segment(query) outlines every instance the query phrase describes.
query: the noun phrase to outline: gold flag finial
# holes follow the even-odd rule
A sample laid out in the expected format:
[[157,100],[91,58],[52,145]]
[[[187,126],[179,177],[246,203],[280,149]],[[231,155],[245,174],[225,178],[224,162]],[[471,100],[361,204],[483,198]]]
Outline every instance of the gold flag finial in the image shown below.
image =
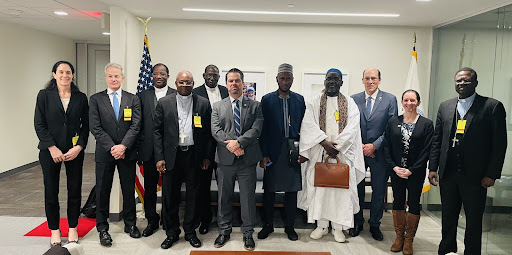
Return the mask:
[[150,17],[146,19],[145,20],[139,17],[137,17],[138,20],[143,23],[144,27],[145,35],[147,35],[147,23],[150,21],[151,17]]

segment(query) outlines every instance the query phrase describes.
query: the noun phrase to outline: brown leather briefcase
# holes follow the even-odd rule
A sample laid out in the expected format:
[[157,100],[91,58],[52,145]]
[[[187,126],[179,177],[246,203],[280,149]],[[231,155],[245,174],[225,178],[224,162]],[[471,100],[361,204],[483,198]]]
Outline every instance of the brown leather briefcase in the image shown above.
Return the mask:
[[325,160],[325,162],[319,162],[315,163],[315,172],[314,187],[327,187],[340,188],[349,189],[349,167],[347,164],[341,163],[338,157],[336,157],[337,163],[329,163],[328,160],[330,157],[329,155]]

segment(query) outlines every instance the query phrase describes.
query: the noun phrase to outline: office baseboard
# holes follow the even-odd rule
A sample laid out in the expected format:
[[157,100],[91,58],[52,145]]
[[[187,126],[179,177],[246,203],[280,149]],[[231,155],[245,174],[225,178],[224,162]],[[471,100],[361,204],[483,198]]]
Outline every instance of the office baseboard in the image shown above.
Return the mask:
[[12,169],[8,170],[4,172],[0,173],[0,179],[19,173],[36,166],[40,165],[39,162],[40,161],[34,161],[36,162],[29,163],[25,165]]

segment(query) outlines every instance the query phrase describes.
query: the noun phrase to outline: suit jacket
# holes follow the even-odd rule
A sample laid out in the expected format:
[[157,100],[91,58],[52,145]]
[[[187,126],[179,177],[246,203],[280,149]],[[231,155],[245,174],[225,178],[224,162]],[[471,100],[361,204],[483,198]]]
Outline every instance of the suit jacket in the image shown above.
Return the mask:
[[[408,168],[414,175],[424,179],[427,167],[427,162],[429,158],[434,130],[433,122],[425,117],[419,116],[412,134],[410,138],[407,162]],[[401,125],[403,122],[403,115],[399,115],[391,118],[387,124],[384,139],[385,144],[384,149],[387,162],[393,167],[397,166],[402,167],[401,162],[403,154],[404,145],[402,141]]]
[[[281,143],[284,136],[284,121],[281,100],[277,91],[264,95],[261,101],[262,114],[264,118],[262,132],[260,139],[260,147],[263,157],[269,157],[273,161],[277,161],[281,150],[281,146],[288,146]],[[289,100],[289,113],[290,119],[289,138],[294,139],[300,139],[299,135],[302,121],[305,113],[305,107],[306,109],[304,98],[299,94],[290,91]]]
[[[194,89],[193,88],[193,93],[197,95],[199,95],[209,100],[208,94],[206,90],[206,85],[204,84]],[[221,85],[217,85],[218,89],[219,87],[221,98],[223,99],[227,97],[229,97],[229,95],[228,91],[226,87]]]
[[64,109],[59,94],[58,90],[50,90],[44,89],[39,91],[36,103],[34,119],[34,127],[39,140],[38,149],[45,150],[54,145],[64,153],[73,147],[72,138],[77,135],[80,136],[76,144],[81,146],[85,150],[88,140],[89,129],[88,106],[87,98],[85,94],[77,90],[72,90],[70,101],[66,112]]
[[[89,116],[91,133],[95,136],[96,144],[95,158],[96,162],[105,162],[115,160],[109,150],[115,145],[122,144],[126,146],[125,159],[132,160],[136,160],[136,143],[141,123],[141,112],[140,103],[138,97],[130,93],[123,90],[120,105],[119,120],[116,120],[113,108],[106,90],[97,93],[90,97],[90,107]],[[132,109],[131,121],[124,121],[124,109]]]
[[228,150],[224,142],[228,140],[237,140],[245,153],[242,157],[245,164],[248,165],[258,163],[262,158],[258,138],[260,136],[263,124],[263,118],[260,103],[254,100],[251,100],[244,96],[240,107],[241,115],[241,135],[237,138],[235,135],[235,131],[232,104],[229,97],[226,98],[214,104],[212,114],[211,128],[213,137],[217,143],[217,152],[215,161],[220,164],[227,165],[233,164],[235,155]]
[[[506,121],[506,115],[504,107],[502,103],[494,99],[481,96],[477,94],[472,105],[466,114],[466,126],[463,140],[459,146],[462,146],[460,156],[462,159],[464,172],[472,179],[479,182],[484,177],[488,177],[492,179],[500,179],[507,146]],[[450,137],[454,123],[458,98],[453,98],[440,104],[435,125],[435,130],[433,138],[429,167],[430,171],[439,171],[440,178],[443,178],[447,161],[448,150],[452,144]]]
[[373,143],[379,150],[384,138],[384,132],[387,124],[390,118],[398,115],[397,102],[396,97],[389,93],[379,90],[370,116],[367,116],[366,111],[366,104],[365,93],[364,91],[360,93],[352,95],[352,97],[356,103],[360,111],[360,121],[362,140],[363,144]]
[[[155,87],[151,87],[138,94],[140,102],[142,115],[141,128],[139,133],[138,150],[138,156],[139,160],[144,161],[148,161],[150,160],[154,150],[154,114],[157,103],[157,99],[155,93]],[[176,90],[172,88],[168,87],[166,96],[176,92]]]
[[[155,158],[155,162],[165,160],[167,169],[173,169],[176,159],[176,154],[179,143],[179,125],[176,92],[159,100],[155,112],[154,142]],[[195,127],[194,122],[192,120],[193,130],[193,135],[195,155],[197,166],[202,166],[202,160],[205,159],[213,160],[213,153],[211,144],[213,140],[211,133],[211,107],[208,100],[202,97],[192,94],[193,106],[193,116],[200,116],[202,127]]]

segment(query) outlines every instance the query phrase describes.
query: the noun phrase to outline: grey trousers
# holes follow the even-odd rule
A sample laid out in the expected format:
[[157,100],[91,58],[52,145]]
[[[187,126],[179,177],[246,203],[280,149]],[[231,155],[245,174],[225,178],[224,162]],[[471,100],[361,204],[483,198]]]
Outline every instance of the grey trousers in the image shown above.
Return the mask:
[[236,159],[232,165],[226,165],[218,164],[217,174],[218,182],[218,218],[219,234],[228,235],[232,232],[232,209],[235,180],[238,180],[240,191],[241,218],[242,220],[241,231],[244,237],[251,237],[254,231],[254,227],[257,221],[256,214],[255,189],[256,187],[256,164],[249,165],[245,165],[243,159]]

